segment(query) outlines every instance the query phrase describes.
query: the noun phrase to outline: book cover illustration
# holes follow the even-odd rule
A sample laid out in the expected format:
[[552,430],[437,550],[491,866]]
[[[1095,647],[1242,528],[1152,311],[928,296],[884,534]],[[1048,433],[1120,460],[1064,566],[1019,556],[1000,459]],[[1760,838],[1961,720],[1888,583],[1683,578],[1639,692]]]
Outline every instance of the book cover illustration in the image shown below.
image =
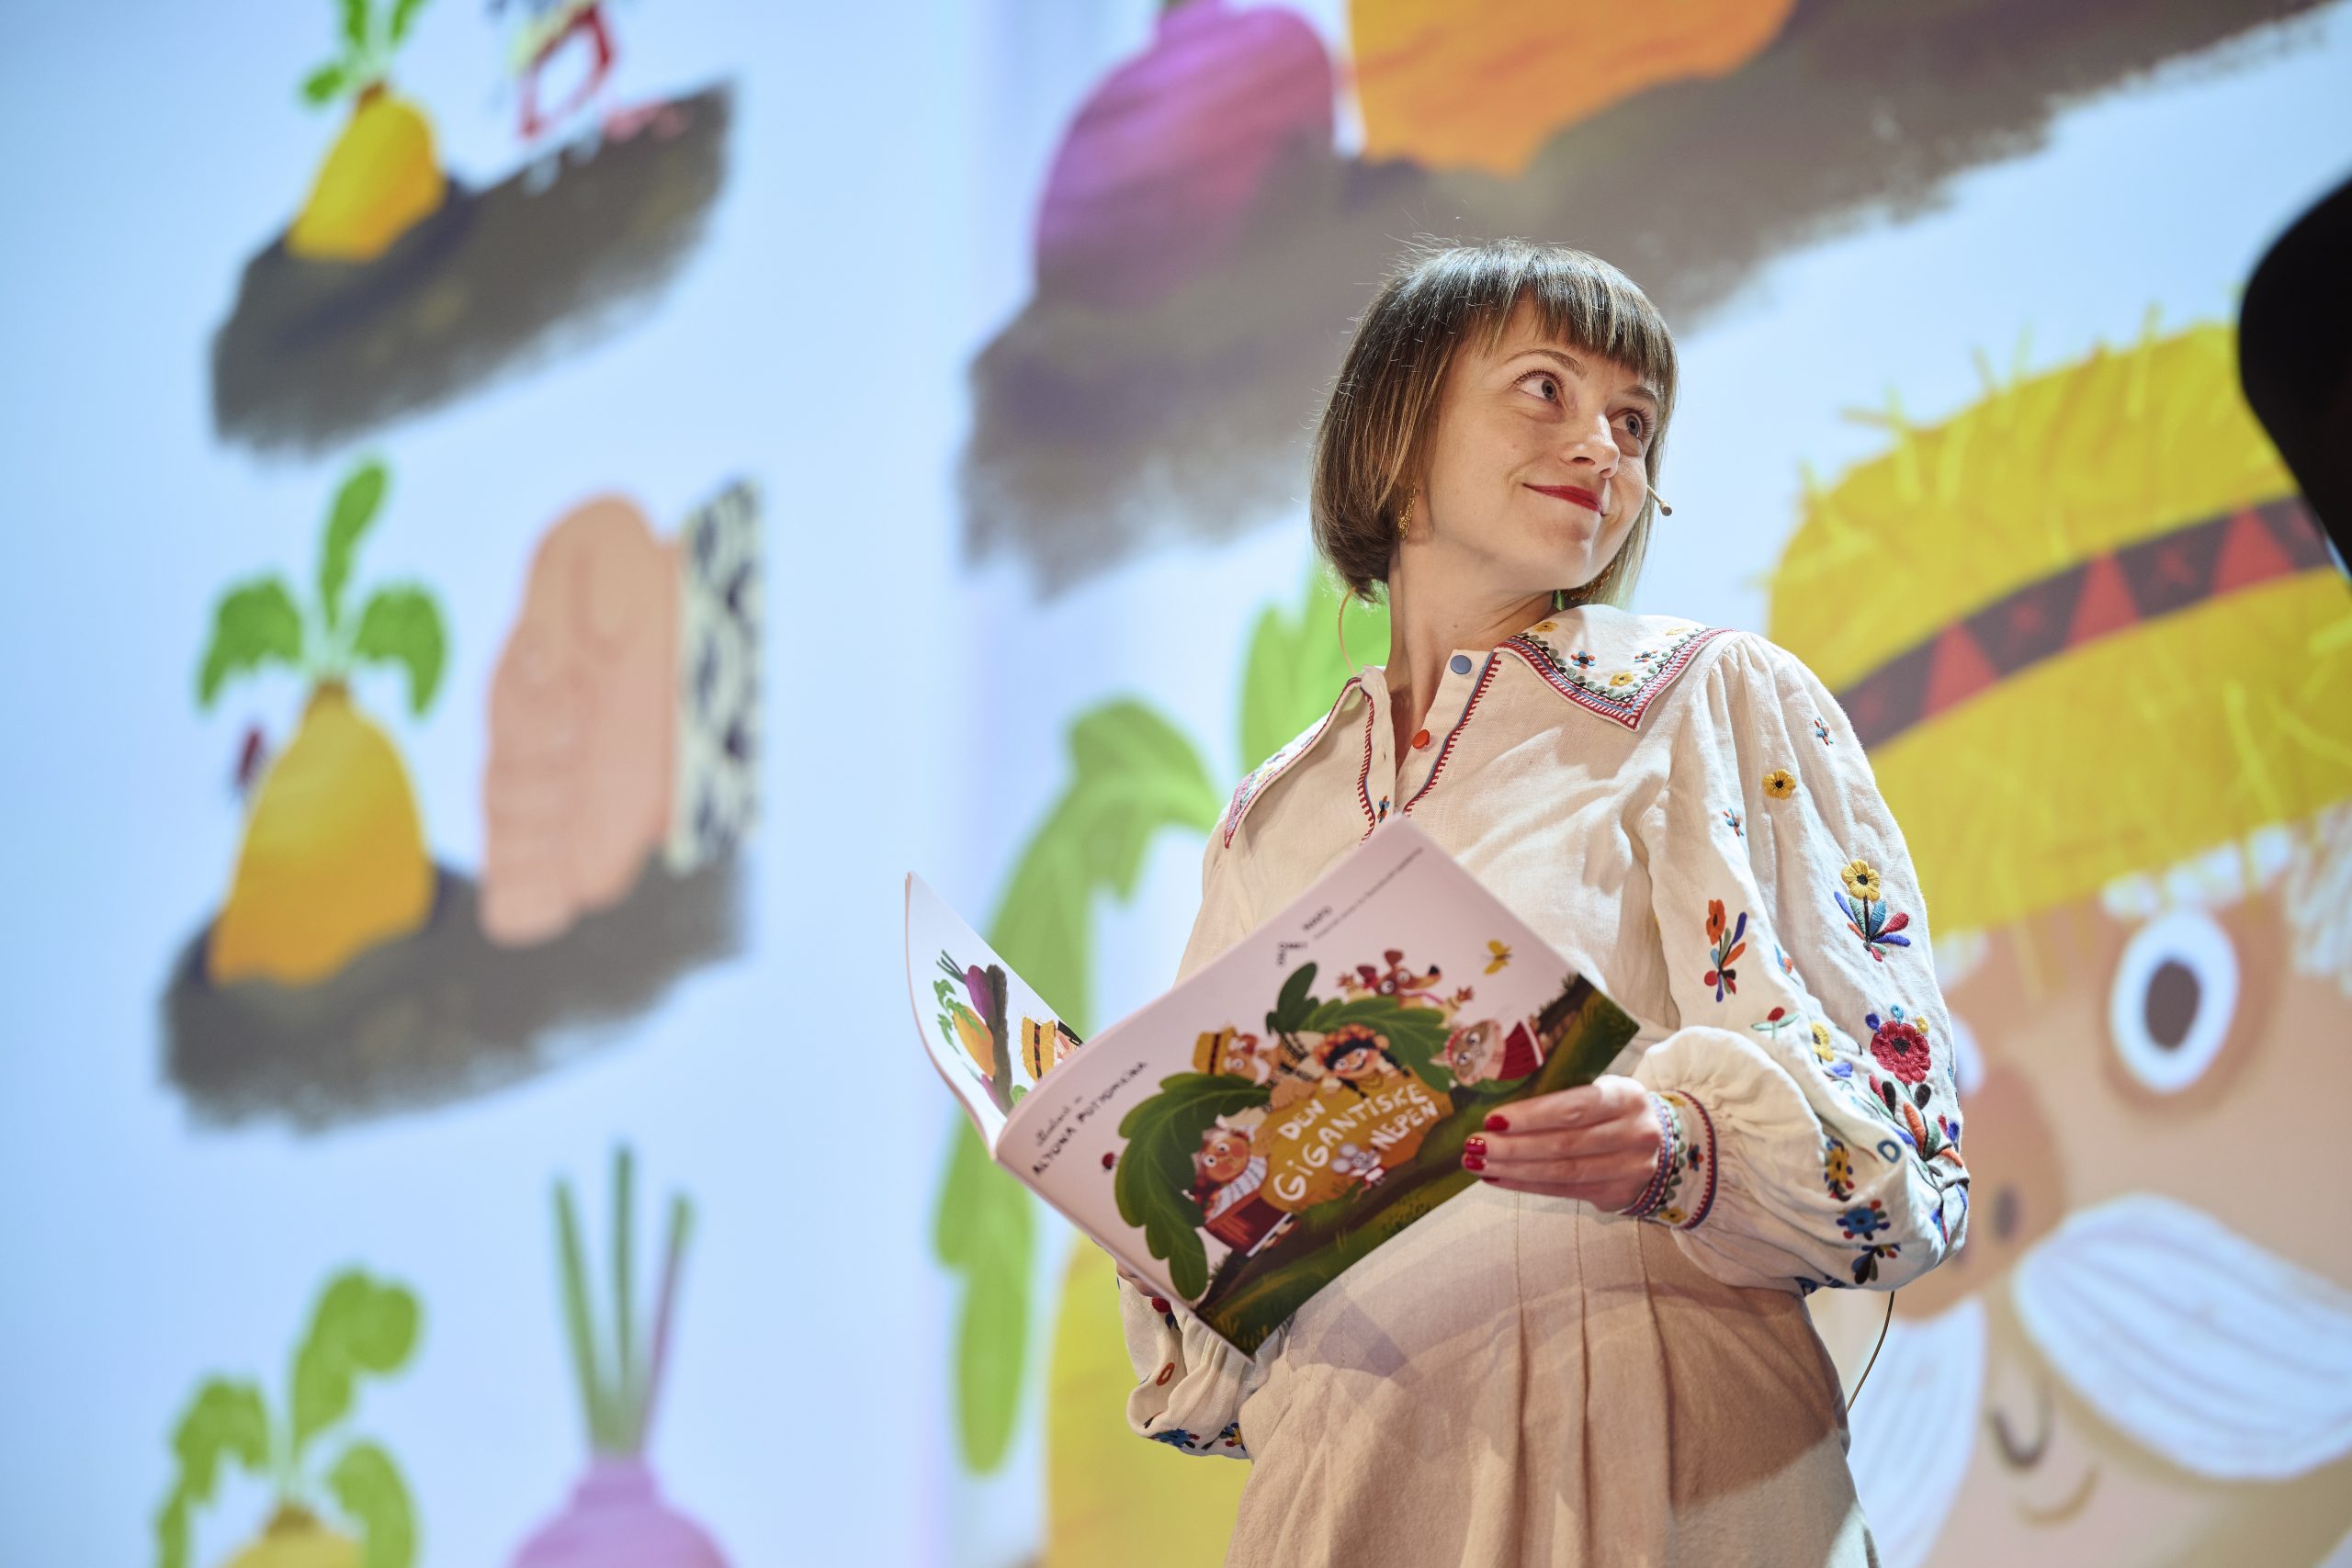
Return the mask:
[[910,873],[907,890],[907,923],[910,998],[929,1055],[993,1151],[1007,1115],[1040,1077],[1080,1043],[1080,1038],[921,877]]
[[[1499,1105],[1586,1083],[1605,1070],[1639,1027],[1417,827],[1403,819],[1385,825],[1284,908],[1167,993],[1097,1033],[1082,1053],[1004,1060],[1005,1021],[1021,1016],[1023,1040],[1053,1016],[965,927],[929,981],[948,1023],[925,1034],[933,1056],[978,1122],[993,1156],[1126,1264],[1245,1354],[1351,1264],[1476,1180],[1459,1162],[1464,1143]],[[917,878],[910,878],[909,977],[939,931],[918,913],[962,924]]]

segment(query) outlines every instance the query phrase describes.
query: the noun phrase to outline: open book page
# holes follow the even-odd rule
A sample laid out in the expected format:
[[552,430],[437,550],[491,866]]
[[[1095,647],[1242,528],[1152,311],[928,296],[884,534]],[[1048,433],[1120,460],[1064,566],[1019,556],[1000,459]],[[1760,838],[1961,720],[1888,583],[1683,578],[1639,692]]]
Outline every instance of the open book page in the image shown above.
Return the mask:
[[1475,1180],[1459,1164],[1463,1143],[1498,1105],[1588,1082],[1607,1067],[1637,1027],[1408,818],[1391,818],[1294,902],[1171,990],[1109,1027],[1042,1077],[1009,1114],[992,1145],[996,1158],[1122,1260],[1245,1353],[1346,1266]]
[[933,1063],[971,1117],[993,1155],[1008,1113],[1054,1064],[1068,1057],[1080,1040],[1051,1010],[921,877],[908,874],[906,924],[909,990],[917,1027]]

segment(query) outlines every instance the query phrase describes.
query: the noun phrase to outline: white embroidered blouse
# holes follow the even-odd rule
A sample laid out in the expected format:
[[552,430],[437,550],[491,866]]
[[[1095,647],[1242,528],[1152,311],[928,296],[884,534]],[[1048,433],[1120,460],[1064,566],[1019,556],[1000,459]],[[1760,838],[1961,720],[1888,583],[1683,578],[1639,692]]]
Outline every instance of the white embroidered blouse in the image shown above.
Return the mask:
[[1412,744],[1397,756],[1383,669],[1350,679],[1325,716],[1241,782],[1203,855],[1202,905],[1178,974],[1185,977],[1296,894],[1392,812],[1408,812],[1642,1026],[1614,1065],[1667,1099],[1683,1147],[1671,1189],[1644,1220],[1581,1203],[1476,1186],[1348,1269],[1249,1359],[1123,1283],[1123,1319],[1138,1382],[1127,1409],[1135,1431],[1187,1450],[1252,1458],[1229,1562],[1596,1562],[1868,1561],[1868,1536],[1846,1466],[1842,1394],[1800,1298],[1819,1286],[1895,1288],[1961,1244],[1968,1204],[1948,1019],[1933,972],[1924,908],[1903,839],[1843,710],[1801,660],[1761,637],[1594,605],[1558,612],[1493,649],[1455,650]]

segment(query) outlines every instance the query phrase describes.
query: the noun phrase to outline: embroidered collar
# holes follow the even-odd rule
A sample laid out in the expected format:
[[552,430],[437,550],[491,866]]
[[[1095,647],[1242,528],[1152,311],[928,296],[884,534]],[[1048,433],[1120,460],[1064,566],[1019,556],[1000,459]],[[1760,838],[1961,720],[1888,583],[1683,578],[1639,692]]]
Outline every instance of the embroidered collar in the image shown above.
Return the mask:
[[[1634,730],[1655,702],[1690,665],[1707,642],[1727,630],[1670,616],[1635,615],[1609,605],[1593,604],[1554,612],[1498,645],[1476,690],[1482,695],[1504,654],[1522,661],[1550,690],[1578,707]],[[1246,775],[1236,787],[1217,829],[1228,847],[1250,803],[1323,739],[1353,694],[1363,696],[1364,765],[1357,782],[1369,824],[1379,820],[1367,794],[1374,707],[1362,673],[1347,681],[1323,716]],[[1465,727],[1477,704],[1476,694],[1454,733]],[[1438,777],[1434,768],[1418,798]]]
[[1608,605],[1587,605],[1555,613],[1501,643],[1498,650],[1517,655],[1556,693],[1576,705],[1634,729],[1655,700],[1677,680],[1708,641],[1725,630],[1675,617],[1634,615]]

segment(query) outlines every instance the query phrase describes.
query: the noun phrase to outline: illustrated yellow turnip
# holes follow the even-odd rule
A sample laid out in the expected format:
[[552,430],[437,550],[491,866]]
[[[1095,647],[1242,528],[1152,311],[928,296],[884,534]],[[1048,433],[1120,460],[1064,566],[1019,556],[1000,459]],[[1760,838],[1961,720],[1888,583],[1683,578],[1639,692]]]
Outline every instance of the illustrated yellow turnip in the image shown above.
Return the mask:
[[422,0],[393,0],[379,28],[368,0],[348,0],[341,6],[344,52],[306,78],[301,90],[306,102],[322,107],[351,95],[354,110],[319,169],[305,203],[286,234],[287,250],[303,258],[359,264],[378,257],[420,220],[438,209],[447,196],[447,181],[438,163],[431,124],[418,105],[391,92],[385,76],[390,55],[405,37]]
[[360,1568],[361,1555],[358,1542],[328,1528],[314,1513],[298,1504],[280,1505],[259,1538],[229,1560],[223,1568]]
[[362,663],[394,663],[406,670],[412,713],[421,715],[435,695],[447,653],[442,619],[429,593],[413,584],[381,588],[353,620],[343,615],[344,591],[358,541],[380,507],[388,480],[383,464],[370,460],[342,485],[327,519],[315,602],[306,615],[282,578],[248,581],[222,596],[198,677],[198,705],[209,706],[228,676],[277,661],[307,675],[311,688],[295,739],[268,768],[253,797],[231,886],[205,948],[206,975],[216,984],[257,977],[297,987],[325,980],[365,949],[418,930],[431,914],[435,879],[413,790],[393,741],[353,701],[348,677]]
[[335,972],[355,954],[376,942],[418,930],[430,911],[435,879],[415,801],[398,752],[385,732],[353,705],[345,684],[331,680],[314,689],[296,737],[266,773],[254,805],[229,896],[213,928],[208,970],[217,983],[259,975],[289,986],[313,983]]

